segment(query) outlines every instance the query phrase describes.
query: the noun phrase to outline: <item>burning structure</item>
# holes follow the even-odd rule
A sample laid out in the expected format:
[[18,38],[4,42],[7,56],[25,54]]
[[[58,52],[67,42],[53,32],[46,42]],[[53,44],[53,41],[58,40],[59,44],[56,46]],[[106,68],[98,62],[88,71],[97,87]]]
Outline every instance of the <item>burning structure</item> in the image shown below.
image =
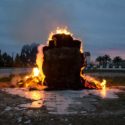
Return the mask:
[[84,57],[82,52],[80,51],[81,43],[79,40],[74,40],[70,34],[66,34],[62,33],[64,34],[54,34],[49,42],[48,46],[44,46],[43,50],[44,56],[43,67],[43,71],[46,77],[45,78],[44,83],[51,89],[79,89],[83,87],[82,82],[80,77],[80,73],[81,69],[84,65]]
[[23,80],[18,83],[18,86],[26,87],[36,89],[43,89],[44,87],[51,90],[64,89],[74,89],[93,88],[100,89],[105,88],[106,81],[104,80],[102,83],[90,77],[84,75],[83,72],[82,72],[85,66],[85,59],[81,44],[81,41],[77,40],[72,37],[72,34],[65,29],[61,29],[57,28],[56,32],[52,33],[54,32],[51,33],[49,38],[48,43],[46,46],[39,46],[38,48],[38,52],[37,56],[36,63],[38,67],[35,67],[33,70],[33,74],[29,75],[31,76],[26,76]]

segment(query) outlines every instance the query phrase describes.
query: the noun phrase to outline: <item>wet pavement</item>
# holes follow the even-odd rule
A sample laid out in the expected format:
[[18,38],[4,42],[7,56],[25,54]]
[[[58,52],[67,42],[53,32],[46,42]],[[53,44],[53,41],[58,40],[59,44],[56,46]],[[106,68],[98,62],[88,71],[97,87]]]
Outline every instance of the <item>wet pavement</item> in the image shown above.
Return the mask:
[[[69,114],[85,114],[88,112],[92,112],[96,111],[96,107],[98,104],[100,99],[116,99],[118,98],[117,93],[121,92],[125,92],[119,88],[118,89],[115,88],[103,90],[86,90],[74,91],[70,90],[60,91],[37,91],[39,90],[31,91],[27,90],[29,89],[21,88],[8,88],[2,89],[2,91],[12,95],[15,95],[26,98],[26,99],[30,99],[32,101],[29,103],[25,103],[23,102],[16,106],[19,108],[30,108],[34,109],[39,108],[46,107],[48,113],[53,114],[64,114],[62,115]],[[124,87],[120,87],[122,88],[124,88]]]
[[63,91],[30,91],[26,89],[14,88],[12,88],[0,89],[0,124],[3,125],[57,125],[55,124],[62,125],[84,125],[82,124],[89,125],[93,124],[96,125],[100,124],[103,125],[124,125],[125,121],[125,87],[123,86],[116,86],[118,87],[113,87],[105,91],[95,90],[89,90],[73,91],[69,90]]

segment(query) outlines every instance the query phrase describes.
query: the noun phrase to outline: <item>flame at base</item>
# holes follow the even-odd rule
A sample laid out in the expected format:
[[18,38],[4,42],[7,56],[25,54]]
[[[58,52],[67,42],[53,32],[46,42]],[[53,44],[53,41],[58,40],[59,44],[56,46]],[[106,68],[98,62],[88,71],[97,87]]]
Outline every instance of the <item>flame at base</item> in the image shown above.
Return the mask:
[[46,88],[48,88],[42,84],[42,78],[44,77],[41,77],[40,71],[38,67],[34,67],[31,74],[24,77],[24,79],[17,83],[18,88],[19,87],[23,87],[31,89],[35,90],[33,89],[42,90]]
[[42,84],[45,78],[45,76],[42,69],[43,61],[44,57],[43,52],[43,48],[44,46],[43,45],[39,45],[38,48],[38,52],[36,58],[36,63],[38,67],[39,73],[40,71],[39,75],[41,78],[42,82]]
[[102,88],[101,93],[102,97],[106,97],[106,80],[104,79],[101,84]]
[[[44,46],[43,45],[39,45],[38,48],[38,52],[36,58],[36,63],[38,67],[33,68],[32,75],[30,76],[26,76],[25,79],[24,83],[23,83],[25,87],[34,87],[38,89],[40,88],[44,88],[43,84],[45,77],[45,75],[44,75],[42,67],[44,59],[43,48]],[[92,77],[88,76],[82,74],[82,69],[83,71],[84,67],[81,68],[81,74],[80,72],[81,77],[85,80],[85,83],[83,87],[95,89],[102,89],[102,95],[104,95],[105,97],[106,93],[106,80],[104,80],[101,82],[97,80]],[[63,34],[70,35],[72,36],[73,34],[66,29],[68,28],[60,28],[58,26],[55,32],[51,32],[48,39],[50,39],[47,41],[52,40],[52,36],[55,34]],[[80,49],[81,53],[83,53],[83,50],[82,45]],[[20,83],[17,83],[21,86],[22,85],[21,81]]]
[[101,97],[106,97],[106,82],[107,82],[104,78],[102,82],[101,82],[90,76],[85,75],[81,74],[81,76],[85,81],[85,85],[83,85],[87,88],[94,89],[100,89],[100,94],[103,96]]
[[82,73],[81,77],[86,81],[85,83],[85,87],[91,88],[95,89],[93,88],[100,89],[105,89],[106,87],[106,80],[104,80],[101,82],[90,76],[84,75]]

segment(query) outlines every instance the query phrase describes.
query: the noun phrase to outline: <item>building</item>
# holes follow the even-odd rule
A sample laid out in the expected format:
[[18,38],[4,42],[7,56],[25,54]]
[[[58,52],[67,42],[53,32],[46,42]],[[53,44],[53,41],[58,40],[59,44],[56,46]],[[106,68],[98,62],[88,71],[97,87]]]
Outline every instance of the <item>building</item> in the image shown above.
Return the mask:
[[123,60],[120,64],[121,67],[124,68],[125,68],[125,60]]

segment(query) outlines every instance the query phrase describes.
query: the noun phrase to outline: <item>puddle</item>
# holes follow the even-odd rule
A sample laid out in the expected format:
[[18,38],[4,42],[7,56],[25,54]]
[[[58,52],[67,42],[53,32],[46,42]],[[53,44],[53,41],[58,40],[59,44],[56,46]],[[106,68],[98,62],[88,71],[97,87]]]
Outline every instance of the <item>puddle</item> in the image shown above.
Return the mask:
[[[49,113],[54,114],[73,114],[85,112],[90,112],[96,110],[95,104],[98,103],[98,99],[97,96],[103,98],[114,99],[118,98],[117,93],[119,92],[123,92],[122,90],[113,88],[113,89],[99,90],[86,90],[74,91],[70,90],[58,91],[28,91],[27,89],[21,88],[6,88],[1,90],[10,94],[17,95],[21,97],[28,98],[26,99],[31,99],[32,101],[31,103],[23,104],[18,105],[18,107],[27,108],[41,108],[44,106],[45,106]],[[83,109],[85,110],[80,110]]]

